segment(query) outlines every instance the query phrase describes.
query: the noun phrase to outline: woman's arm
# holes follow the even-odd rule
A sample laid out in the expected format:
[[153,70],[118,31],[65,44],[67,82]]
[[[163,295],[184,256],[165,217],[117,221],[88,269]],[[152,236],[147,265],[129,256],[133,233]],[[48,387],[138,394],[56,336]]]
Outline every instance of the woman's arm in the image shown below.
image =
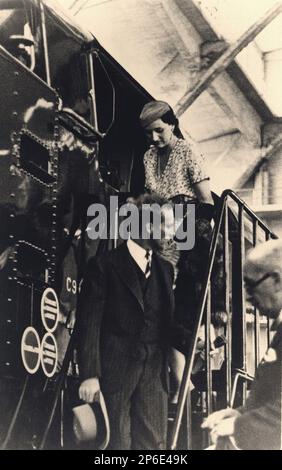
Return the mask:
[[197,198],[200,203],[204,203],[213,205],[214,203],[211,193],[209,182],[208,180],[204,180],[194,184],[194,188]]

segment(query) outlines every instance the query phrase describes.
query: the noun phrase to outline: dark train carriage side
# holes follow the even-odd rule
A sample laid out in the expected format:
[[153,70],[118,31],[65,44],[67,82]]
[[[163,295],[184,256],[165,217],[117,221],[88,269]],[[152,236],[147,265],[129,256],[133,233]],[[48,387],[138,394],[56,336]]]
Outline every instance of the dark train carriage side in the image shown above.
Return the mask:
[[[84,236],[87,206],[91,202],[97,200],[107,201],[109,194],[137,192],[142,188],[142,158],[144,142],[138,126],[138,117],[141,107],[150,97],[107,53],[92,36],[83,32],[53,6],[54,2],[44,1],[0,0],[0,270],[0,400],[1,404],[0,445],[4,448],[36,448],[64,446],[63,437],[52,423],[61,420],[58,412],[61,395],[62,371],[67,371],[65,353],[73,327],[79,283],[87,257],[97,249],[97,243],[88,243]],[[48,429],[55,428],[51,442]],[[133,166],[137,177],[132,178]]]

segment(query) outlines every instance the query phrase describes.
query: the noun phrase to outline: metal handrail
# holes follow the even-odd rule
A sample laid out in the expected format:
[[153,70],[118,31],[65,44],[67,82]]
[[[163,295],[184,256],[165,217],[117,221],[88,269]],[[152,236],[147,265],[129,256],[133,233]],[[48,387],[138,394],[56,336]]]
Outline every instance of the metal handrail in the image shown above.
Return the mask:
[[[196,319],[192,337],[193,338],[186,359],[186,363],[180,388],[179,398],[176,415],[172,431],[170,448],[173,450],[176,448],[182,419],[191,376],[196,349],[196,346],[209,292],[209,288],[216,252],[216,250],[219,239],[221,227],[224,215],[228,208],[227,200],[230,198],[239,206],[239,217],[244,212],[264,230],[266,234],[266,238],[278,238],[264,223],[232,190],[228,189],[222,193],[220,198],[212,236],[207,267],[202,290]],[[241,219],[241,223],[243,223],[243,219]]]
[[236,373],[234,377],[233,387],[232,388],[231,401],[230,406],[231,404],[231,408],[233,408],[235,400],[238,382],[240,378],[247,382],[247,381],[252,382],[254,379],[254,377],[250,375],[246,372],[242,370],[238,369],[236,369]]

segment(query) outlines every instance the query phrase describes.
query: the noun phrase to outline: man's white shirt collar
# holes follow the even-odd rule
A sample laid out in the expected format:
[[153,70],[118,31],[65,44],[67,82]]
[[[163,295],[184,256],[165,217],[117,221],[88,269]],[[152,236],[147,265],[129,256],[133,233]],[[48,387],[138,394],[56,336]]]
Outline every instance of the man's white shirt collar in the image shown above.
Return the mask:
[[[135,242],[133,240],[129,239],[127,242],[127,246],[130,254],[135,261],[143,272],[145,273],[146,267],[147,265],[146,250],[139,245]],[[152,254],[152,250],[149,250],[150,258],[151,261]]]

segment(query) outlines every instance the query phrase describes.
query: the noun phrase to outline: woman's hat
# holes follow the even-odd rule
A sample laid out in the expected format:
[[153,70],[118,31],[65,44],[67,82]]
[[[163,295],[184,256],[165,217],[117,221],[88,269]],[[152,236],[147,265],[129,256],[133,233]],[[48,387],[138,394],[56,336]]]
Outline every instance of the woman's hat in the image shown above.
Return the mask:
[[163,101],[152,101],[148,103],[143,107],[143,108],[139,118],[142,127],[146,127],[156,120],[159,119],[165,114],[169,111],[171,111],[171,108],[168,103],[167,103]]
[[101,391],[100,391],[98,400],[90,404],[85,403],[73,408],[73,430],[78,443],[91,443],[91,446],[98,450],[104,450],[108,446],[110,435],[110,429],[108,416],[104,399]]

